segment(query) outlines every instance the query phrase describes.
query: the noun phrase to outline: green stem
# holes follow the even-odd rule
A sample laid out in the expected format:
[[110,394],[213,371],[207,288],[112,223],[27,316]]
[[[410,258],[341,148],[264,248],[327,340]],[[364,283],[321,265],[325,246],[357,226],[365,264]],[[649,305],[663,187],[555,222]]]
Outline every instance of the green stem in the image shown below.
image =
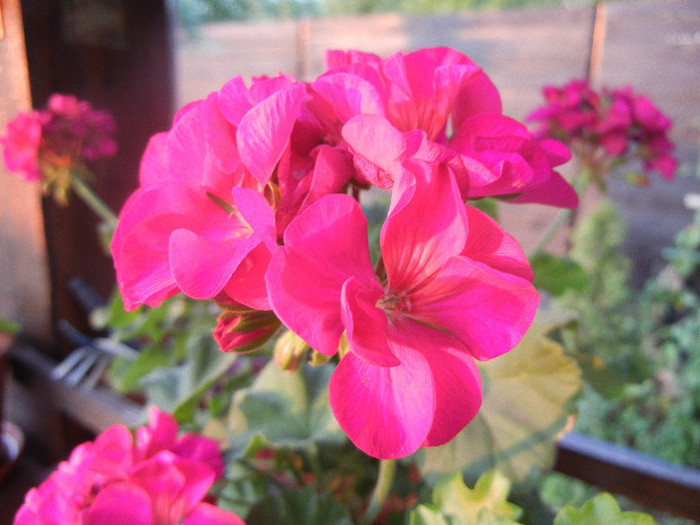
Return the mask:
[[[530,255],[531,258],[543,252],[546,246],[557,232],[574,213],[574,209],[566,208],[560,210],[548,227],[545,231]],[[583,169],[572,182],[573,188],[580,197],[583,193],[591,180],[593,174],[587,169]]]
[[389,494],[394,478],[396,466],[396,460],[380,460],[379,467],[379,471],[376,484],[366,511],[359,525],[370,525],[376,518],[381,510],[386,499]]
[[72,180],[72,187],[74,190],[91,209],[105,222],[113,229],[116,227],[118,219],[116,215],[93,191],[82,179],[81,177],[73,175]]

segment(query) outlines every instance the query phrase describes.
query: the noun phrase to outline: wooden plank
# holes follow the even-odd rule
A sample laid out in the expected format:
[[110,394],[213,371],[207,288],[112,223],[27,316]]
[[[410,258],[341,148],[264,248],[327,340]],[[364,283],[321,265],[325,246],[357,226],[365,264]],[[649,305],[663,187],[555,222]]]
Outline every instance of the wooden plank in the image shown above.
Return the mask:
[[[47,344],[51,337],[51,312],[48,262],[41,205],[41,191],[38,184],[31,184],[6,170],[4,162],[0,161],[0,315],[20,323],[25,333],[38,343]],[[0,135],[5,135],[6,124],[20,112],[31,109],[28,72],[21,13],[19,0],[1,0],[4,37],[0,42]]]
[[558,442],[554,470],[583,481],[615,494],[626,496],[648,506],[691,519],[700,520],[700,471],[664,461],[652,456],[604,441],[577,433],[573,432],[567,434]]

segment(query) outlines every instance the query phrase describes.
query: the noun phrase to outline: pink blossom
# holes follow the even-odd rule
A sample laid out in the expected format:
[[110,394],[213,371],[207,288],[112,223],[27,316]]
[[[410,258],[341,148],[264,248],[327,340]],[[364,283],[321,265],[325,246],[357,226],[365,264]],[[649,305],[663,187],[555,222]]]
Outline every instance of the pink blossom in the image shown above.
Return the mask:
[[28,113],[20,113],[11,121],[7,125],[7,135],[0,138],[0,142],[3,146],[4,160],[8,170],[21,173],[24,178],[29,181],[36,181],[41,180],[41,172],[39,164],[39,149],[42,131],[41,115],[36,111]]
[[[325,62],[331,69],[313,83],[314,89],[330,103],[340,120],[344,122],[343,135],[352,153],[358,181],[383,187],[391,187],[390,166],[410,158],[435,160],[435,155],[443,159],[453,150],[452,155],[460,153],[465,167],[464,176],[458,180],[464,199],[488,196],[518,196],[517,202],[538,202],[557,206],[576,207],[577,195],[553,168],[567,160],[567,154],[547,155],[551,149],[565,150],[564,146],[540,146],[524,127],[501,115],[500,96],[489,78],[466,56],[450,48],[432,48],[406,54],[398,53],[382,60],[374,55],[351,51],[347,53],[336,51],[329,52]],[[524,149],[538,152],[522,154]],[[514,156],[518,156],[518,162],[511,162]]]
[[[634,93],[630,86],[619,89],[604,88],[596,92],[584,80],[574,80],[562,87],[547,86],[543,90],[546,104],[532,112],[526,119],[540,124],[534,134],[540,138],[552,137],[562,141],[570,146],[575,155],[583,165],[591,169],[599,179],[618,166],[637,162],[646,173],[656,171],[666,180],[672,179],[677,164],[673,154],[673,146],[667,136],[672,124],[671,120],[665,115],[646,97]],[[636,178],[643,184],[646,180],[646,174]]]
[[89,525],[129,524],[158,525],[188,523],[194,525],[209,523],[239,525],[243,523],[237,516],[202,501],[213,482],[223,474],[223,465],[217,444],[212,440],[193,434],[177,435],[177,424],[173,417],[151,407],[149,426],[137,429],[137,444],[130,432],[121,425],[111,427],[99,435],[94,442],[87,442],[75,448],[68,461],[61,463],[45,482],[28,492],[24,503],[15,516],[14,525]]
[[152,138],[143,157],[140,174],[141,187],[133,194],[122,209],[112,245],[118,282],[128,310],[143,304],[155,306],[180,291],[196,299],[218,299],[225,303],[234,302],[259,310],[269,310],[264,275],[271,253],[286,226],[296,214],[326,193],[339,191],[352,175],[352,165],[346,152],[323,143],[330,125],[305,85],[289,77],[259,78],[248,89],[238,76],[206,99],[189,104],[179,111],[170,130]]
[[371,455],[382,458],[406,456],[421,446],[441,445],[453,438],[477,413],[481,398],[480,379],[473,359],[489,359],[512,349],[529,327],[539,301],[531,282],[532,272],[518,244],[483,213],[462,203],[453,175],[444,165],[416,161],[406,164],[393,189],[391,208],[381,233],[380,245],[386,278],[378,281],[370,265],[365,218],[355,200],[343,195],[326,195],[294,219],[284,233],[284,245],[275,251],[266,276],[271,305],[280,319],[318,352],[334,355],[345,332],[350,351],[342,357],[329,385],[330,404],[339,423],[357,447]]
[[[196,299],[210,299],[221,293],[247,256],[254,254],[264,265],[269,257],[269,251],[275,244],[273,211],[259,190],[259,185],[236,156],[235,129],[223,118],[214,94],[207,99],[187,106],[176,115],[173,128],[169,132],[153,136],[142,159],[140,176],[142,185],[127,201],[120,214],[119,222],[111,244],[120,288],[127,308],[132,309],[141,304],[158,305],[167,298],[181,291]],[[265,305],[266,298],[246,296],[237,298],[254,306]],[[259,290],[260,286],[253,286],[251,290]],[[257,225],[255,232],[250,222]]]

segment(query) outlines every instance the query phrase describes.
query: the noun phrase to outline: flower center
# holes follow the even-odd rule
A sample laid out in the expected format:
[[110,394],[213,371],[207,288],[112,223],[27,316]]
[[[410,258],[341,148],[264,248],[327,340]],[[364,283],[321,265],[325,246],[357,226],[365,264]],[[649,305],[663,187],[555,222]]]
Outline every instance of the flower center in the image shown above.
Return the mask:
[[402,314],[410,313],[411,309],[411,304],[409,296],[406,292],[398,290],[387,290],[384,296],[377,303],[377,307],[378,307],[389,313]]

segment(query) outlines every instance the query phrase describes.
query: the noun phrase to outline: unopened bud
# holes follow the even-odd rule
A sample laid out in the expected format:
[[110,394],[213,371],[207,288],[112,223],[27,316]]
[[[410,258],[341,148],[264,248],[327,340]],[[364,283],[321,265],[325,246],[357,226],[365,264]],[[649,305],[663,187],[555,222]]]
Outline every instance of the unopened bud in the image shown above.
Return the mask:
[[298,370],[303,364],[307,356],[310,349],[307,343],[292,331],[287,331],[280,336],[276,342],[273,353],[275,361],[283,370],[292,371]]
[[253,310],[246,313],[240,313],[226,310],[218,317],[218,322],[213,334],[221,350],[225,352],[248,353],[258,348],[267,342],[277,331],[281,324],[273,312]]

